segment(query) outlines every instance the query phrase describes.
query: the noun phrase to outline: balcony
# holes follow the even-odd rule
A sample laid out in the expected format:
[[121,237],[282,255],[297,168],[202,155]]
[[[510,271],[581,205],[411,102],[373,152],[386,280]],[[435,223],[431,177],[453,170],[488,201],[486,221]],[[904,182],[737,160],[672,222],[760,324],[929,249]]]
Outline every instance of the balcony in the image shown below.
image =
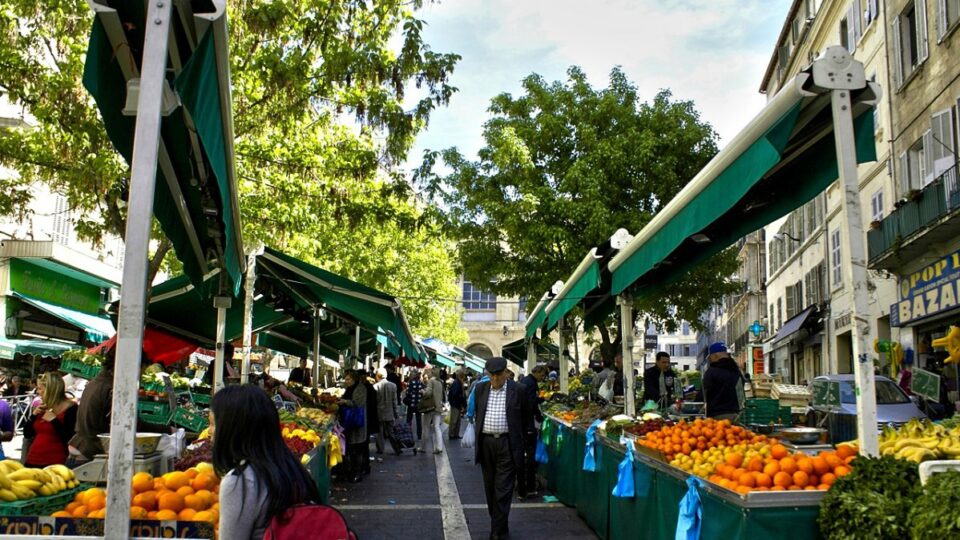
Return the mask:
[[922,190],[905,200],[893,212],[871,228],[867,234],[869,259],[868,267],[872,269],[894,270],[928,254],[929,247],[960,236],[960,186],[958,182],[958,166],[954,165]]

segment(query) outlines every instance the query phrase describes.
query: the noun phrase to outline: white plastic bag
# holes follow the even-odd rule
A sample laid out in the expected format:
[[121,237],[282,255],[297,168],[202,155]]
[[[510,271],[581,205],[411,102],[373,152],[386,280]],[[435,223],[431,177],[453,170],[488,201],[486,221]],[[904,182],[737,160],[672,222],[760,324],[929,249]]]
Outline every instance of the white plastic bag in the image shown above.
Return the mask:
[[164,458],[171,459],[178,459],[184,448],[185,436],[185,429],[179,428],[175,433],[167,435],[167,434],[162,435],[159,443],[157,449],[161,453]]
[[468,422],[461,440],[461,448],[473,448],[475,444],[476,440],[475,431],[473,422]]
[[599,396],[603,398],[608,401],[611,401],[614,395],[613,386],[613,374],[612,376],[607,377],[604,382],[600,387],[598,391]]

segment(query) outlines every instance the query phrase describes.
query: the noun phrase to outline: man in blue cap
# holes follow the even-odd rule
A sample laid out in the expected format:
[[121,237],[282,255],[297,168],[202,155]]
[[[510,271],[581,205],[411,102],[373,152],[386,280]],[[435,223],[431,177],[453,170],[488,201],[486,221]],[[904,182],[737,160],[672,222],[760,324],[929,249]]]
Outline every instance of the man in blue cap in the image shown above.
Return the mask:
[[744,404],[743,375],[738,365],[729,354],[724,342],[717,342],[710,345],[708,353],[709,366],[703,377],[702,383],[706,408],[706,413],[709,418],[735,420]]
[[475,391],[477,441],[475,459],[482,469],[486,500],[491,521],[491,539],[507,538],[508,532],[508,521],[517,473],[523,467],[524,439],[533,420],[523,384],[508,380],[506,359],[498,356],[487,360],[485,368],[491,380],[477,384]]

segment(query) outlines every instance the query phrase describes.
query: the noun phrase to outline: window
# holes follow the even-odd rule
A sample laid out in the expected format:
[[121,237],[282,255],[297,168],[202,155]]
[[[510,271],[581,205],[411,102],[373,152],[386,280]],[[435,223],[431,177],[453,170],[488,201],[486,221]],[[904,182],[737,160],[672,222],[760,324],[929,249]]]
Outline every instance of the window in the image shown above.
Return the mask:
[[853,0],[846,14],[845,18],[840,21],[840,37],[841,45],[845,47],[849,52],[853,53],[856,51],[857,45],[862,34],[860,4],[860,0]]
[[53,219],[53,225],[51,233],[51,239],[56,242],[62,245],[67,245],[69,240],[71,224],[69,208],[67,200],[65,196],[57,194],[55,197],[55,205]]
[[688,322],[686,321],[682,321],[681,326],[683,335],[689,335],[690,331],[690,326]]
[[[873,113],[874,133],[876,134],[881,131],[880,112],[880,107],[873,107]],[[870,75],[869,80],[871,82],[877,82],[877,76],[876,71]]]
[[883,203],[883,190],[881,189],[875,192],[871,197],[871,221],[880,221],[883,217],[883,212],[884,208]]
[[824,284],[823,278],[824,264],[820,263],[805,275],[804,281],[806,294],[805,298],[805,302],[807,306],[824,303],[826,296],[823,286]]
[[769,306],[769,308],[767,320],[767,324],[768,328],[772,329],[776,326],[775,311],[774,305],[772,302]]
[[469,310],[495,310],[497,298],[495,294],[487,292],[475,287],[470,281],[463,281],[463,301],[464,309]]
[[865,30],[875,20],[879,17],[878,0],[866,0],[864,3],[864,21],[863,25]]
[[897,87],[903,85],[920,65],[925,61],[928,55],[927,24],[925,0],[914,0],[894,19],[893,24],[895,78]]
[[526,298],[520,298],[518,304],[518,321],[525,322],[527,317],[526,310]]
[[936,178],[955,165],[956,161],[954,143],[952,109],[947,109],[932,116],[931,121],[931,131],[930,146],[928,152],[930,156],[929,160],[932,164],[932,177]]
[[938,42],[942,41],[946,35],[957,23],[960,18],[960,0],[938,0],[937,20]]
[[782,325],[784,321],[783,317],[782,304],[782,297],[777,299],[777,313],[778,329]]
[[795,291],[794,286],[786,286],[786,319],[788,320],[792,318],[797,312],[797,306],[795,300]]
[[832,283],[834,288],[838,287],[842,285],[841,249],[840,244],[840,230],[836,230],[831,233],[831,250],[830,248],[831,257]]
[[689,345],[683,345],[683,356],[687,357],[691,356],[691,346]]
[[900,155],[901,171],[901,185],[904,192],[914,189],[921,189],[933,180],[933,172],[932,153],[927,151],[932,145],[933,136],[931,130],[929,130],[907,150]]

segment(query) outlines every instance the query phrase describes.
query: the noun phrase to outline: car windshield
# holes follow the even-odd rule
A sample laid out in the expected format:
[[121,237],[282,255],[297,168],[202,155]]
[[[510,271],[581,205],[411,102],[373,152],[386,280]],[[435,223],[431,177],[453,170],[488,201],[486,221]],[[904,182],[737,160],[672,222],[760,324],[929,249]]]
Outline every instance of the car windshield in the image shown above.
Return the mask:
[[[891,381],[876,380],[876,397],[878,405],[904,404],[909,402],[909,398]],[[844,381],[840,383],[841,385],[841,399],[842,403],[852,404],[856,402],[853,385],[852,381]]]

